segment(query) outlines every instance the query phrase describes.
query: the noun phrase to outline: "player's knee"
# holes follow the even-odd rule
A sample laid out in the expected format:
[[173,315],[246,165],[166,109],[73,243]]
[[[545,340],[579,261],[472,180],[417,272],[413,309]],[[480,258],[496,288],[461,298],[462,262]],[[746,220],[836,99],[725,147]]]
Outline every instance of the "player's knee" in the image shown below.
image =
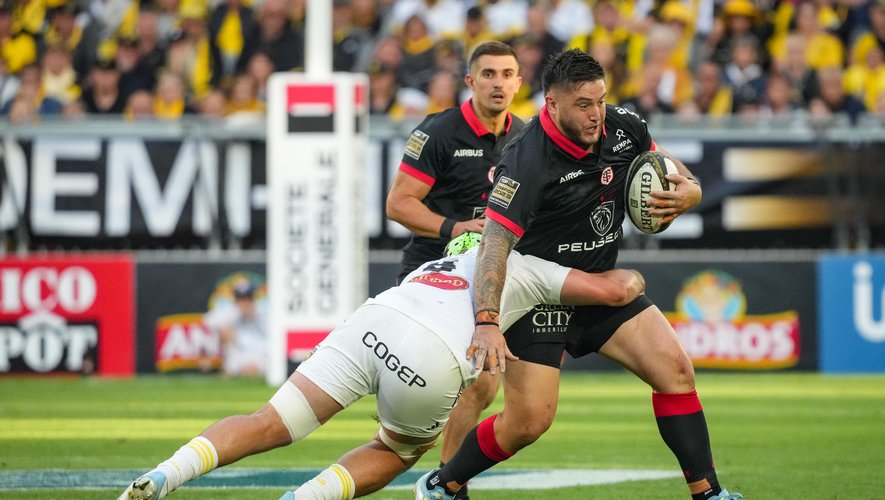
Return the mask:
[[383,444],[397,455],[403,463],[406,469],[410,467],[419,460],[424,453],[436,446],[436,442],[435,437],[432,441],[415,444],[402,442],[405,441],[395,434],[382,427],[376,436]]
[[553,418],[553,413],[544,411],[541,409],[532,413],[532,418],[515,419],[507,422],[510,446],[517,450],[525,447],[531,444],[546,432],[552,424]]

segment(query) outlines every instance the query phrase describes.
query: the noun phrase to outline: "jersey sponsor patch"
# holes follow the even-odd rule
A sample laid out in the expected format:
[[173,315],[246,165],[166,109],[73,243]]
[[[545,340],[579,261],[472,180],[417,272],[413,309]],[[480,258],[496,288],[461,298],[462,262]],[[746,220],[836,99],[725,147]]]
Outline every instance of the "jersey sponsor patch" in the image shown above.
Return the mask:
[[613,169],[612,166],[607,166],[602,172],[600,181],[604,185],[610,184],[614,177]]
[[508,208],[520,186],[520,183],[503,175],[495,185],[490,196],[489,201],[494,203],[504,208]]
[[429,135],[416,129],[411,134],[405,146],[405,154],[415,159],[419,159],[423,149],[429,137]]
[[609,231],[613,225],[614,213],[614,201],[607,201],[593,209],[590,219],[592,227],[597,234],[604,237]]
[[463,290],[469,288],[469,283],[466,279],[456,276],[444,274],[443,273],[431,272],[431,273],[419,275],[414,277],[409,280],[409,283],[420,283],[444,290]]

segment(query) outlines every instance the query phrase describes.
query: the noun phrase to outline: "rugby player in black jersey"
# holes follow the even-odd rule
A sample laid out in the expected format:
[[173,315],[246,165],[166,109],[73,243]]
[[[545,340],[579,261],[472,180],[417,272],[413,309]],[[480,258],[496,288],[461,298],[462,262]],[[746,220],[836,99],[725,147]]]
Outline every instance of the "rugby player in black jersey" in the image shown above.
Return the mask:
[[[465,83],[472,91],[472,98],[461,105],[429,116],[413,131],[407,142],[401,164],[388,195],[386,208],[387,216],[413,232],[414,236],[404,250],[398,282],[424,262],[441,258],[445,246],[450,239],[468,231],[482,232],[485,221],[483,215],[492,184],[494,169],[507,142],[524,127],[523,122],[507,111],[521,84],[517,59],[512,47],[500,42],[490,41],[478,45],[469,58],[469,72],[465,77]],[[475,426],[482,410],[494,401],[499,383],[497,378],[485,373],[474,384],[464,391],[445,428],[441,448],[441,461],[446,462],[458,447],[468,431]],[[467,498],[463,492],[458,498]]]
[[[624,307],[579,307],[568,309],[541,306],[508,329],[505,338],[497,324],[507,256],[511,249],[593,273],[614,268],[625,212],[623,193],[628,166],[640,152],[657,149],[644,121],[635,113],[605,104],[606,88],[603,70],[595,59],[576,49],[560,53],[548,61],[542,76],[546,103],[540,114],[504,151],[486,212],[487,220],[477,262],[474,299],[476,329],[468,355],[480,363],[485,356],[489,372],[504,372],[505,405],[503,411],[486,419],[469,432],[457,453],[442,469],[428,473],[416,483],[416,499],[450,499],[464,482],[536,441],[551,425],[558,402],[559,364],[564,350],[577,357],[596,352],[619,363],[651,386],[653,407],[661,437],[679,461],[693,499],[740,499],[742,495],[722,489],[715,473],[705,417],[696,392],[693,364],[664,315],[643,295]],[[674,158],[679,174],[666,177],[677,186],[670,192],[653,192],[653,213],[668,223],[701,201],[701,188],[686,167]]]

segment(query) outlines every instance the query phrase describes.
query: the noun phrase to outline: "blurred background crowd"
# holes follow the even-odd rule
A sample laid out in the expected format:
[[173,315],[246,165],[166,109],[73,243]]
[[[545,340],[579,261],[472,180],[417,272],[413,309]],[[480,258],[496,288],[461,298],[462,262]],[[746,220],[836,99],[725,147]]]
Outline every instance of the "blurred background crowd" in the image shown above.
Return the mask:
[[[518,55],[524,80],[511,111],[524,118],[532,117],[543,102],[539,73],[545,57],[564,48],[579,47],[596,57],[607,71],[608,101],[648,115],[666,112],[686,117],[730,115],[769,116],[803,113],[820,116],[885,112],[885,0],[429,0],[329,0],[333,2],[333,70],[367,72],[370,77],[370,112],[396,119],[415,119],[457,104],[467,96],[464,86],[465,61],[476,44],[493,38],[511,44]],[[27,123],[54,116],[122,115],[129,119],[176,119],[189,114],[249,122],[263,120],[266,82],[271,72],[303,70],[306,0],[0,0],[0,114],[12,123]]]

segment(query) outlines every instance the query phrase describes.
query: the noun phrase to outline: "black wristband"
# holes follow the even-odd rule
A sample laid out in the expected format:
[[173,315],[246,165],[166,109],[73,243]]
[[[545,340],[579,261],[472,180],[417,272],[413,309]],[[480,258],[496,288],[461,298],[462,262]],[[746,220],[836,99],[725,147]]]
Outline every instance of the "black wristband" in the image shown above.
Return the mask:
[[440,226],[439,233],[442,238],[451,239],[454,227],[457,222],[456,220],[450,218],[446,218]]
[[499,326],[499,324],[495,322],[489,321],[481,321],[475,323],[475,326],[489,326],[493,325],[495,326]]

